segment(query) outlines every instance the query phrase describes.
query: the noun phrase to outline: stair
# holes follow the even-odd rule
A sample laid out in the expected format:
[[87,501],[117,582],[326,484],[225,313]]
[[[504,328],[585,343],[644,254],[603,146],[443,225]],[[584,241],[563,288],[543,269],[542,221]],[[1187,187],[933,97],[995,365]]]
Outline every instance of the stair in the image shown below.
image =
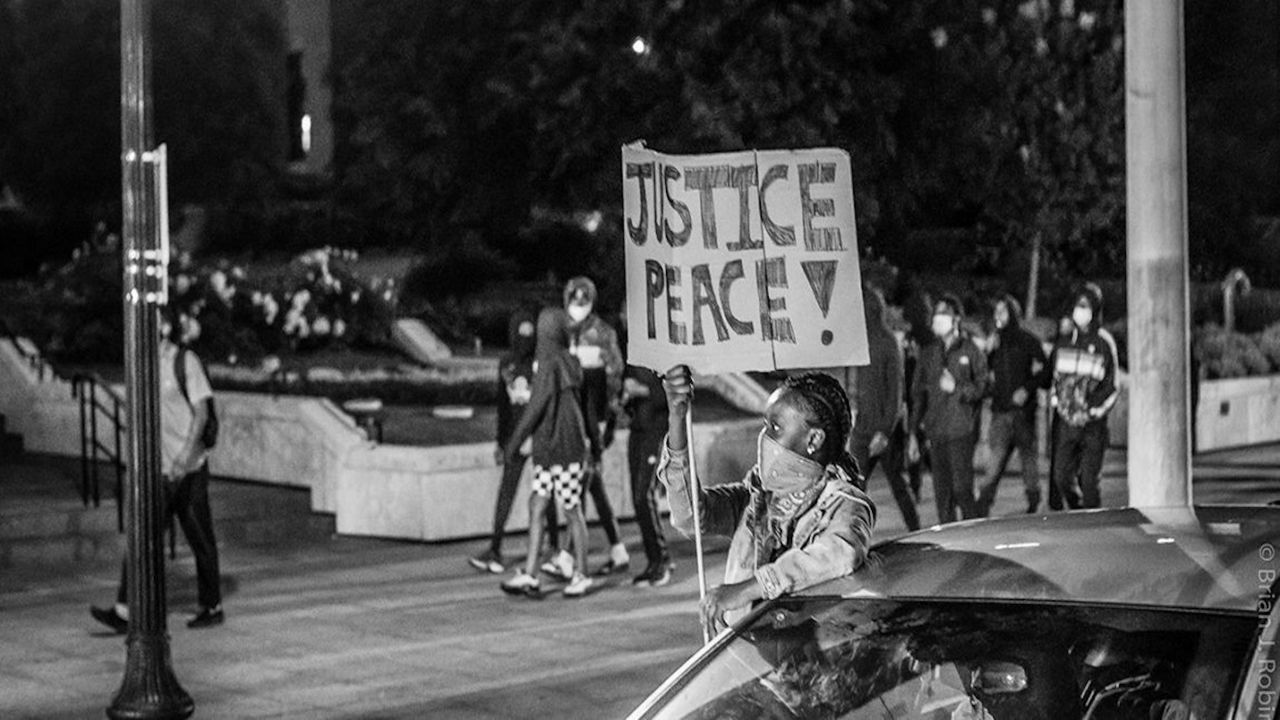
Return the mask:
[[8,432],[5,415],[0,412],[0,461],[17,457],[21,455],[24,449],[22,436],[15,433]]
[[[104,480],[101,507],[85,507],[79,498],[79,459],[29,454],[18,460],[0,461],[0,568],[113,562],[120,557],[124,537],[118,532],[116,503],[111,485]],[[219,547],[286,549],[329,540],[336,530],[333,516],[311,512],[309,490],[218,478],[210,482],[210,500]],[[176,522],[178,557],[190,554]]]

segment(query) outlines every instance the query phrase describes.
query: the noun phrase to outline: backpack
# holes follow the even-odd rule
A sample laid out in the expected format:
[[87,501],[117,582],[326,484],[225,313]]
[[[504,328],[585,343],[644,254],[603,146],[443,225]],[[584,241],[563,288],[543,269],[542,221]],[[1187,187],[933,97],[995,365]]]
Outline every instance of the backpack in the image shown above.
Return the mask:
[[[203,445],[206,449],[211,449],[216,445],[219,427],[214,402],[212,396],[205,400],[207,412],[206,419],[200,438]],[[175,355],[174,369],[180,390],[184,398],[190,404],[187,387],[185,363],[185,355],[190,351],[184,348]]]

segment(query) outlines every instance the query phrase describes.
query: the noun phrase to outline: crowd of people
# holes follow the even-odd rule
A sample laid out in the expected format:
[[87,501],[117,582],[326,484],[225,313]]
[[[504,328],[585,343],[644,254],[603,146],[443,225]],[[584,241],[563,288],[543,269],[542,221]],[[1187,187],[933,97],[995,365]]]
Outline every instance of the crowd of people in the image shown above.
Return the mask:
[[[920,528],[920,477],[930,474],[938,523],[989,515],[1013,451],[1019,454],[1028,514],[1039,511],[1042,497],[1036,436],[1041,390],[1051,408],[1048,498],[1050,509],[1100,507],[1099,482],[1107,439],[1107,416],[1116,402],[1117,346],[1102,326],[1102,292],[1092,282],[1080,286],[1051,343],[1023,328],[1020,305],[1009,294],[994,300],[990,319],[993,330],[979,342],[971,335],[962,302],[953,295],[920,296],[906,333],[890,328],[882,292],[868,285],[863,292],[870,363],[854,374],[819,371],[791,374],[767,399],[753,464],[742,481],[698,488],[700,503],[693,502],[685,421],[693,398],[693,374],[680,363],[661,374],[625,362],[618,331],[598,314],[596,285],[580,276],[565,284],[562,306],[518,313],[510,319],[510,349],[500,362],[496,461],[502,467],[489,547],[467,561],[480,572],[513,574],[499,586],[510,595],[542,598],[544,575],[560,582],[562,595],[576,599],[601,587],[600,577],[628,573],[632,563],[602,478],[602,458],[621,422],[629,428],[626,452],[633,504],[646,564],[630,581],[637,587],[660,587],[671,582],[673,568],[656,496],[664,487],[674,528],[687,535],[700,531],[731,538],[723,583],[703,598],[702,616],[707,628],[715,628],[752,603],[852,572],[865,560],[878,512],[865,488],[873,470],[881,468],[908,529]],[[176,516],[196,555],[201,605],[190,627],[221,624],[217,552],[207,500],[210,388],[201,362],[184,347],[195,332],[189,317],[177,313],[164,317],[161,372],[165,511]],[[502,552],[505,530],[524,468],[532,460],[527,548],[522,564],[510,564]],[[592,570],[588,565],[587,498],[594,506],[608,544],[608,560]],[[974,468],[983,404],[990,400],[990,460],[976,489]],[[115,606],[92,609],[94,618],[121,633],[128,628],[128,611],[123,576]],[[567,522],[568,539],[560,538],[561,516]]]
[[[865,553],[876,512],[865,492],[867,479],[880,467],[908,530],[922,526],[920,478],[931,477],[937,523],[988,516],[1014,451],[1018,452],[1027,513],[1039,512],[1043,497],[1037,430],[1043,394],[1051,408],[1048,501],[1050,509],[1100,506],[1099,482],[1107,436],[1107,415],[1116,401],[1116,344],[1102,326],[1102,293],[1094,283],[1081,284],[1054,338],[1040,339],[1023,325],[1020,303],[1009,294],[995,299],[988,317],[967,321],[963,304],[955,295],[916,298],[922,309],[906,332],[889,326],[883,294],[869,285],[863,292],[870,361],[848,380],[828,371],[791,376],[769,400],[753,469],[742,482],[704,490],[703,532],[728,536],[741,548],[731,555],[725,589],[711,595],[708,622],[754,598],[794,585],[758,569],[780,561],[786,548],[759,549],[770,533],[754,533],[755,522],[785,538],[821,491],[823,475],[838,476],[868,511],[840,527],[839,553],[819,552],[822,564],[851,571]],[[500,587],[509,594],[542,598],[544,576],[561,581],[564,596],[580,597],[599,587],[599,577],[626,571],[631,564],[603,483],[601,459],[620,420],[629,426],[627,455],[632,495],[647,564],[632,580],[638,587],[668,584],[672,570],[655,489],[665,487],[674,527],[690,534],[683,416],[692,393],[692,378],[680,364],[661,374],[625,363],[617,331],[596,312],[596,287],[582,276],[565,285],[562,306],[518,315],[511,320],[511,352],[502,360],[497,455],[503,467],[489,548],[469,561],[478,570],[497,574],[515,571]],[[523,565],[512,568],[502,553],[503,536],[521,474],[530,457],[533,462],[528,545]],[[766,468],[771,450],[790,437],[783,429],[769,430],[777,409],[825,438],[813,447],[787,447],[781,452],[791,506],[783,510]],[[588,566],[585,500],[591,498],[610,548],[607,560],[593,571]],[[975,479],[975,454],[981,433],[982,408],[990,402],[989,455],[982,477]],[[832,405],[849,421],[843,428],[831,426]],[[735,563],[756,568],[755,582],[733,569]],[[570,531],[567,546],[562,546],[559,530],[562,514]],[[969,329],[985,323],[992,330],[977,338]],[[735,555],[757,555],[750,564]]]
[[[995,299],[990,318],[993,331],[980,341],[968,331],[963,303],[952,294],[922,301],[929,309],[927,334],[910,330],[899,337],[884,324],[884,298],[872,287],[864,292],[871,365],[860,369],[853,451],[867,475],[880,464],[908,529],[917,529],[922,519],[917,507],[922,471],[931,474],[938,523],[987,516],[996,500],[999,484],[1015,450],[1018,454],[1028,514],[1040,511],[1043,497],[1037,431],[1042,389],[1052,412],[1048,425],[1049,457],[1048,508],[1099,508],[1101,471],[1108,437],[1107,417],[1117,400],[1118,355],[1114,339],[1102,326],[1102,292],[1096,284],[1084,283],[1073,293],[1071,306],[1058,324],[1055,337],[1042,340],[1023,326],[1020,304],[1009,294]],[[975,484],[975,452],[981,433],[982,407],[989,399],[991,412],[987,435],[989,453],[984,476]]]

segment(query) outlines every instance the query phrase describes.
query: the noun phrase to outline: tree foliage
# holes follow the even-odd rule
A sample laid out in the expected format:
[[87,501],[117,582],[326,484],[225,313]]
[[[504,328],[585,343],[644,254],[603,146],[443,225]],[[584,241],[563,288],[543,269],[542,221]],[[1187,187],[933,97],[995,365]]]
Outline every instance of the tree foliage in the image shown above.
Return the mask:
[[[0,0],[1,37],[0,56],[10,47],[6,71],[0,71],[0,88],[9,83],[0,122],[9,124],[0,142],[0,171],[32,206],[54,217],[69,213],[81,223],[80,231],[87,234],[90,216],[117,215],[120,196],[120,47],[119,2],[115,0],[26,0],[16,3]],[[277,6],[264,0],[172,0],[153,4],[153,133],[156,143],[166,143],[169,149],[171,202],[176,207],[185,202],[225,202],[250,186],[254,195],[266,191],[281,159],[283,143],[283,40]]]

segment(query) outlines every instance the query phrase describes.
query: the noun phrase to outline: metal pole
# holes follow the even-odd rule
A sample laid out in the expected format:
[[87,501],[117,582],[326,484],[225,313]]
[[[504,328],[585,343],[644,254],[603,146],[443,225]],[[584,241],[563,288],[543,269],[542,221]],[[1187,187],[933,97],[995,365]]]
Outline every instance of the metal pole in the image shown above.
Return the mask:
[[1137,507],[1186,506],[1192,503],[1188,372],[1189,362],[1184,75],[1183,56],[1183,0],[1125,0],[1125,68],[1127,188],[1127,271],[1129,383],[1128,455],[1130,504]]
[[156,220],[156,202],[146,156],[151,144],[150,42],[151,8],[150,0],[121,0],[122,144],[125,363],[127,390],[127,414],[129,423],[127,501],[128,598],[130,611],[125,676],[106,713],[111,718],[187,718],[195,706],[172,672],[166,618],[162,525],[163,505],[159,454],[158,309],[163,271]]
[[[685,416],[686,434],[686,444],[689,461],[691,507],[693,519],[696,565],[700,602],[706,599],[706,580],[702,545],[700,484],[696,467],[693,433],[692,408],[691,403]],[[711,630],[704,621],[701,628],[704,645],[709,643],[711,639]]]

